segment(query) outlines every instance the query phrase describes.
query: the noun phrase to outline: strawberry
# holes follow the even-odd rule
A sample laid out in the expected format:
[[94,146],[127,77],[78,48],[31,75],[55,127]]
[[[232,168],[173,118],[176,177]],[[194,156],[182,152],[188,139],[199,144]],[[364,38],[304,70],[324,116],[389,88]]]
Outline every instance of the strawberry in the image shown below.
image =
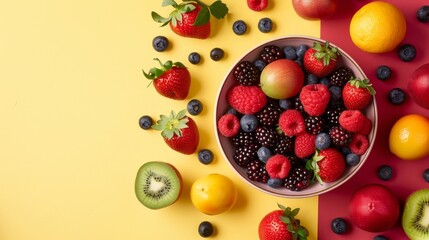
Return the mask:
[[313,47],[308,49],[305,53],[303,61],[304,67],[307,71],[315,75],[320,78],[326,76],[332,72],[333,72],[335,68],[337,63],[337,59],[339,55],[337,47],[330,47],[328,42],[322,44],[318,42],[314,42]]
[[181,36],[186,37],[202,39],[209,38],[211,29],[210,22],[210,15],[213,15],[216,19],[223,19],[228,12],[228,8],[221,0],[217,0],[209,6],[198,0],[186,0],[182,3],[178,4],[173,0],[163,0],[162,6],[172,6],[176,9],[170,13],[169,17],[165,18],[154,12],[151,13],[153,20],[159,23],[162,23],[161,27],[169,24],[172,31]]
[[261,89],[260,87],[256,86],[251,86],[237,85],[228,91],[227,96],[228,103],[235,109],[239,112],[243,114],[254,114],[260,111],[267,103],[267,97]]
[[268,174],[271,178],[275,178],[282,179],[287,177],[288,176],[291,169],[291,163],[289,159],[285,156],[280,154],[274,154],[276,155],[270,157],[267,161],[265,167],[268,173]]
[[239,132],[240,128],[240,123],[238,117],[230,113],[228,113],[224,115],[218,120],[218,129],[221,134],[226,137],[232,137],[236,135]]
[[328,87],[324,84],[310,84],[304,86],[301,90],[299,98],[303,106],[305,112],[306,112],[311,116],[320,116],[324,113],[327,106],[329,102],[330,97],[330,93]]
[[155,88],[159,94],[168,98],[179,100],[182,100],[186,98],[189,92],[191,82],[191,78],[190,74],[188,70],[182,63],[178,62],[173,62],[169,60],[163,64],[158,58],[154,58],[154,60],[158,61],[162,68],[151,68],[147,74],[143,69],[144,76],[153,82]]
[[309,235],[308,230],[304,226],[300,225],[300,220],[295,218],[299,212],[300,208],[293,209],[277,204],[281,210],[275,210],[269,213],[260,221],[258,230],[259,238],[261,240],[306,240]]
[[289,109],[281,113],[281,114],[279,118],[279,127],[284,134],[290,137],[298,135],[306,131],[306,128],[305,121],[300,111],[293,109]]
[[361,131],[363,129],[366,119],[365,115],[360,111],[358,110],[344,110],[340,115],[338,120],[341,127],[348,131],[353,133]]
[[186,116],[186,110],[182,110],[176,115],[173,110],[169,116],[161,115],[160,118],[152,128],[156,130],[162,131],[161,134],[163,137],[165,142],[168,146],[174,150],[184,154],[190,154],[194,153],[199,143],[199,132],[196,124],[192,118]]
[[372,99],[372,95],[374,95],[375,91],[372,85],[368,79],[359,80],[361,79],[352,78],[344,87],[342,93],[344,104],[347,109],[357,110],[361,110],[365,108],[369,104]]
[[267,8],[268,4],[268,0],[247,0],[247,4],[250,9],[254,11],[262,11]]
[[316,152],[311,160],[307,161],[306,166],[307,170],[313,170],[316,177],[320,184],[327,183],[335,181],[340,178],[343,174],[345,170],[346,166],[345,160],[343,154],[336,149],[331,147],[323,150],[317,151]]
[[295,139],[294,146],[294,151],[296,156],[300,158],[305,158],[314,154],[316,150],[315,143],[316,137],[318,136],[304,132],[296,137]]

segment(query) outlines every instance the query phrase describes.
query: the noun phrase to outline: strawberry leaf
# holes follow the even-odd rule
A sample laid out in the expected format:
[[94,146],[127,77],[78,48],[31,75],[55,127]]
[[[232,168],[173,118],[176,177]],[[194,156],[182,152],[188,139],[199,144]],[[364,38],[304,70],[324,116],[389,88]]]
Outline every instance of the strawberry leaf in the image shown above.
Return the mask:
[[299,208],[295,208],[297,209],[292,210],[290,214],[290,216],[294,217],[298,214],[300,209]]
[[156,22],[161,23],[163,24],[160,26],[164,26],[170,22],[171,18],[172,17],[165,18],[161,16],[157,13],[155,12],[151,12],[152,19]]
[[162,5],[163,7],[167,6],[171,6],[170,5],[174,7],[178,6],[178,4],[173,0],[163,0]]
[[200,26],[205,24],[209,22],[210,18],[210,12],[208,7],[206,6],[202,6],[202,7],[195,20],[193,24],[193,26]]
[[224,3],[219,0],[218,0],[214,2],[209,6],[211,14],[215,17],[215,18],[220,19],[224,18],[228,12],[229,9],[228,8]]
[[186,109],[181,111],[176,115],[174,111],[170,111],[172,112],[167,116],[165,115],[160,115],[160,119],[151,127],[154,129],[160,131],[162,136],[167,139],[173,138],[176,134],[177,138],[182,136],[182,129],[186,128],[188,127],[187,123],[189,120],[186,116]]

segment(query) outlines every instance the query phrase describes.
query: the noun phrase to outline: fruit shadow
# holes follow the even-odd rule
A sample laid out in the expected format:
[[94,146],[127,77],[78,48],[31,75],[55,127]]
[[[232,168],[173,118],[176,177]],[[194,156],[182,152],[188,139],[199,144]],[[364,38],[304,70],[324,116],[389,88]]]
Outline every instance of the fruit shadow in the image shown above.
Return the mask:
[[241,185],[236,182],[234,182],[237,188],[237,193],[238,191],[237,198],[235,205],[228,211],[232,214],[242,214],[244,210],[245,212],[247,209],[248,201],[247,194],[246,196],[247,191],[245,191]]

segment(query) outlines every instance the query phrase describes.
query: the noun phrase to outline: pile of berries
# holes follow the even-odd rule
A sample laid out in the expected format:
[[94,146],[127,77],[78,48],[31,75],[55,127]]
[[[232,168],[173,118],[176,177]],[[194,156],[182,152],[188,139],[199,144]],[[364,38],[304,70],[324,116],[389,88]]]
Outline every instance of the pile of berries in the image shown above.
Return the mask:
[[[361,157],[367,150],[370,144],[368,137],[372,130],[372,122],[365,114],[366,109],[371,103],[374,90],[367,79],[362,80],[356,79],[352,69],[339,64],[326,74],[317,76],[306,68],[304,56],[307,51],[314,51],[313,47],[306,45],[281,47],[274,45],[265,46],[255,61],[243,61],[238,63],[232,72],[236,83],[227,93],[227,99],[230,109],[218,119],[217,127],[220,134],[230,139],[232,144],[235,148],[233,159],[237,165],[245,169],[250,180],[264,183],[273,188],[284,188],[293,191],[299,191],[308,187],[317,180],[322,183],[336,181],[343,175],[347,168],[358,165]],[[264,68],[273,61],[286,58],[296,62],[301,68],[305,75],[304,85],[298,95],[285,99],[274,99],[267,96],[260,88],[260,75]]]

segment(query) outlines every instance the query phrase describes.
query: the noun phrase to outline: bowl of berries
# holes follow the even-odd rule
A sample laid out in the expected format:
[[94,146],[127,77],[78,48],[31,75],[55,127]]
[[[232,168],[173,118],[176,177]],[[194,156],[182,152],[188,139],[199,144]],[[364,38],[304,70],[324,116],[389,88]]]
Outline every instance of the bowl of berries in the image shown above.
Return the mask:
[[377,127],[377,109],[374,94],[374,89],[359,65],[345,52],[333,44],[318,38],[303,36],[287,36],[265,42],[247,52],[231,67],[219,89],[215,109],[215,119],[216,137],[223,156],[244,181],[264,192],[277,196],[291,198],[309,197],[319,195],[338,187],[352,177],[361,167],[369,156],[375,139]]

